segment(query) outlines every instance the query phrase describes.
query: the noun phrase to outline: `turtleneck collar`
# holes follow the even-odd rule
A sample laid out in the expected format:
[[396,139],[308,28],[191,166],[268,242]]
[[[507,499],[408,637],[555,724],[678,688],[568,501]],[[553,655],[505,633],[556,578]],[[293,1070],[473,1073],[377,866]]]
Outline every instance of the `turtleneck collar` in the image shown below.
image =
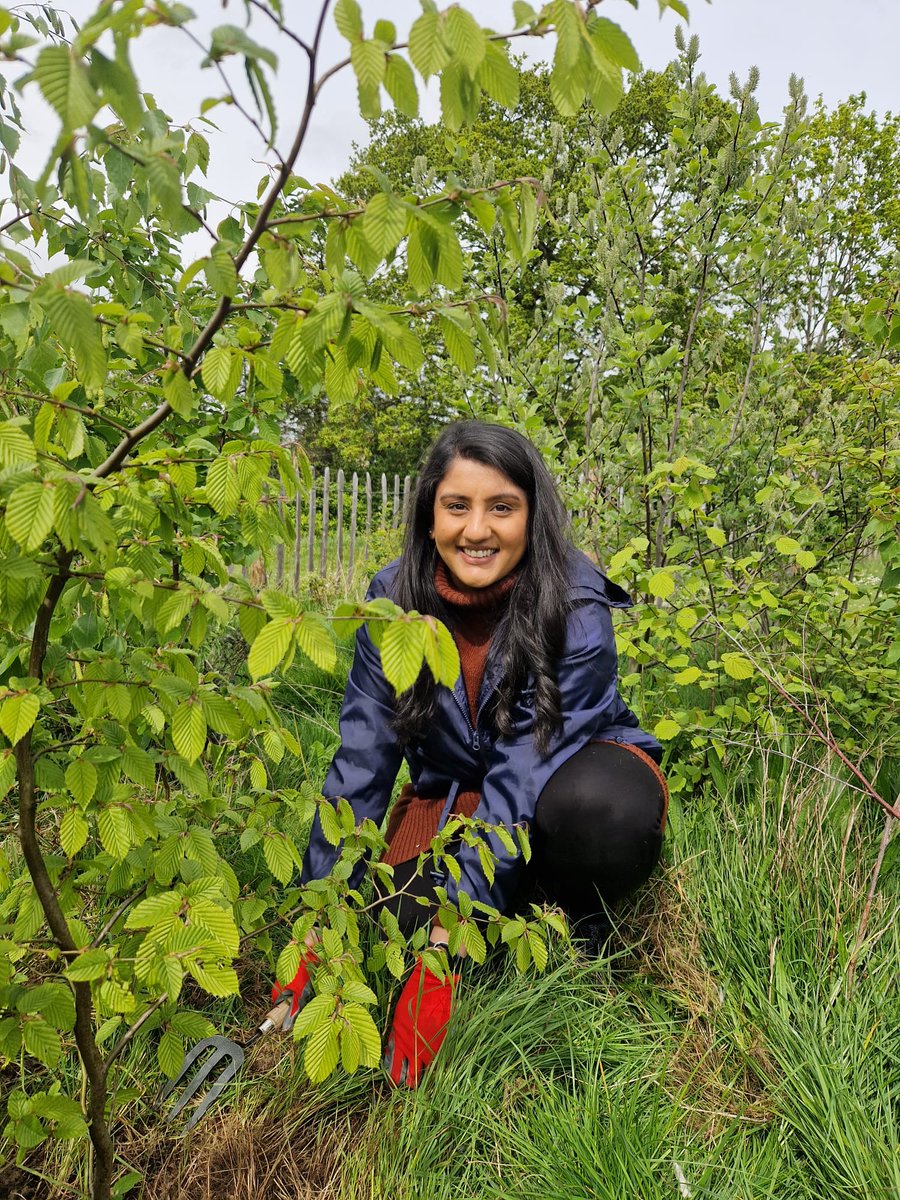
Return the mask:
[[444,561],[438,557],[435,568],[435,583],[437,592],[443,601],[457,607],[480,611],[484,611],[492,609],[508,596],[518,579],[518,572],[514,571],[492,585],[484,588],[461,591],[451,580]]

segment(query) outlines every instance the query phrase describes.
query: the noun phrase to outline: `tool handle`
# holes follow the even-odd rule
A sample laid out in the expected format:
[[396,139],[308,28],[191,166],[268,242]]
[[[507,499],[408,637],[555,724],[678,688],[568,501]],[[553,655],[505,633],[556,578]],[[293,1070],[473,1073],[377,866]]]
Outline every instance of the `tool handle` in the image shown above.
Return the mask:
[[292,995],[288,994],[286,998],[271,1009],[259,1027],[259,1034],[264,1035],[275,1029],[282,1029],[291,1009]]

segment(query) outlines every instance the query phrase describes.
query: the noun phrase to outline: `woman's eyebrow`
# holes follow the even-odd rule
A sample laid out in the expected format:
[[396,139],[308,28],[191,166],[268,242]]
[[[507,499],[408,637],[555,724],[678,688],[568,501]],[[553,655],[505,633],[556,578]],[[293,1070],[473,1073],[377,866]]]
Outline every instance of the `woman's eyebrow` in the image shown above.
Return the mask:
[[[521,497],[513,493],[502,493],[486,498],[488,503],[493,503],[498,501],[513,502],[521,502]],[[457,493],[439,493],[438,499],[442,501],[459,500],[468,501],[471,499],[468,495]]]

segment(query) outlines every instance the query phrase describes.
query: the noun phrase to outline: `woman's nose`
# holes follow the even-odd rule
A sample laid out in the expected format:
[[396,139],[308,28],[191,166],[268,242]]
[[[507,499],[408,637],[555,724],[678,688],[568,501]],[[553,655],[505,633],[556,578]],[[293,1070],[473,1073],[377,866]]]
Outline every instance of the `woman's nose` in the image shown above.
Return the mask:
[[482,540],[489,536],[490,531],[486,513],[478,509],[474,508],[469,510],[465,529],[466,535],[470,540],[475,541]]

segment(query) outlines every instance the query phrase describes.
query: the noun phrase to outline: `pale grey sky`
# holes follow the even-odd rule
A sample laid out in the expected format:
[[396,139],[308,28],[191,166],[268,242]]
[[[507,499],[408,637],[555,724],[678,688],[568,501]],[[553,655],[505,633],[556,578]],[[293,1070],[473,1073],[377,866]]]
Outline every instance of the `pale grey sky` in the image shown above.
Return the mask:
[[[900,4],[895,0],[712,0],[690,0],[691,32],[699,34],[702,52],[701,67],[713,82],[725,89],[730,71],[743,78],[752,64],[761,68],[760,98],[764,117],[776,118],[785,102],[790,72],[802,75],[811,98],[821,94],[830,105],[857,91],[866,91],[871,107],[880,111],[900,109],[900,74],[895,63],[900,42]],[[135,58],[142,84],[178,122],[195,118],[202,98],[222,92],[214,71],[199,69],[200,51],[185,37],[171,30],[150,31],[144,37]],[[312,181],[329,181],[347,165],[353,141],[365,142],[367,130],[356,109],[354,77],[347,69],[325,85],[297,170]],[[234,110],[219,106],[208,115],[221,127],[221,134],[211,133],[213,156],[208,187],[231,200],[252,195],[266,155],[257,135]],[[624,0],[608,0],[603,11],[628,29],[646,67],[660,68],[673,57],[676,17],[670,11],[660,20],[656,0],[642,0],[638,13]],[[285,39],[277,47],[282,57],[274,94],[281,121],[279,145],[286,145],[301,110],[305,85],[305,58]],[[28,161],[37,169],[56,132],[56,120],[31,87],[23,104],[34,135],[27,142]],[[402,37],[420,10],[417,0],[360,0],[368,33],[378,17],[390,17]],[[243,23],[244,5],[234,0],[195,0],[193,6],[204,29],[223,22]],[[500,31],[512,27],[510,0],[461,0],[481,21]],[[308,33],[321,6],[313,0],[286,0],[285,7],[297,32]],[[346,55],[346,45],[329,18],[322,65],[330,65]],[[274,29],[256,14],[252,34],[272,45]],[[81,20],[96,7],[90,0],[70,0],[65,7]],[[549,42],[520,43],[535,58],[547,53]],[[236,60],[225,64],[235,81],[243,74]],[[433,96],[424,106],[425,115],[437,119]]]

